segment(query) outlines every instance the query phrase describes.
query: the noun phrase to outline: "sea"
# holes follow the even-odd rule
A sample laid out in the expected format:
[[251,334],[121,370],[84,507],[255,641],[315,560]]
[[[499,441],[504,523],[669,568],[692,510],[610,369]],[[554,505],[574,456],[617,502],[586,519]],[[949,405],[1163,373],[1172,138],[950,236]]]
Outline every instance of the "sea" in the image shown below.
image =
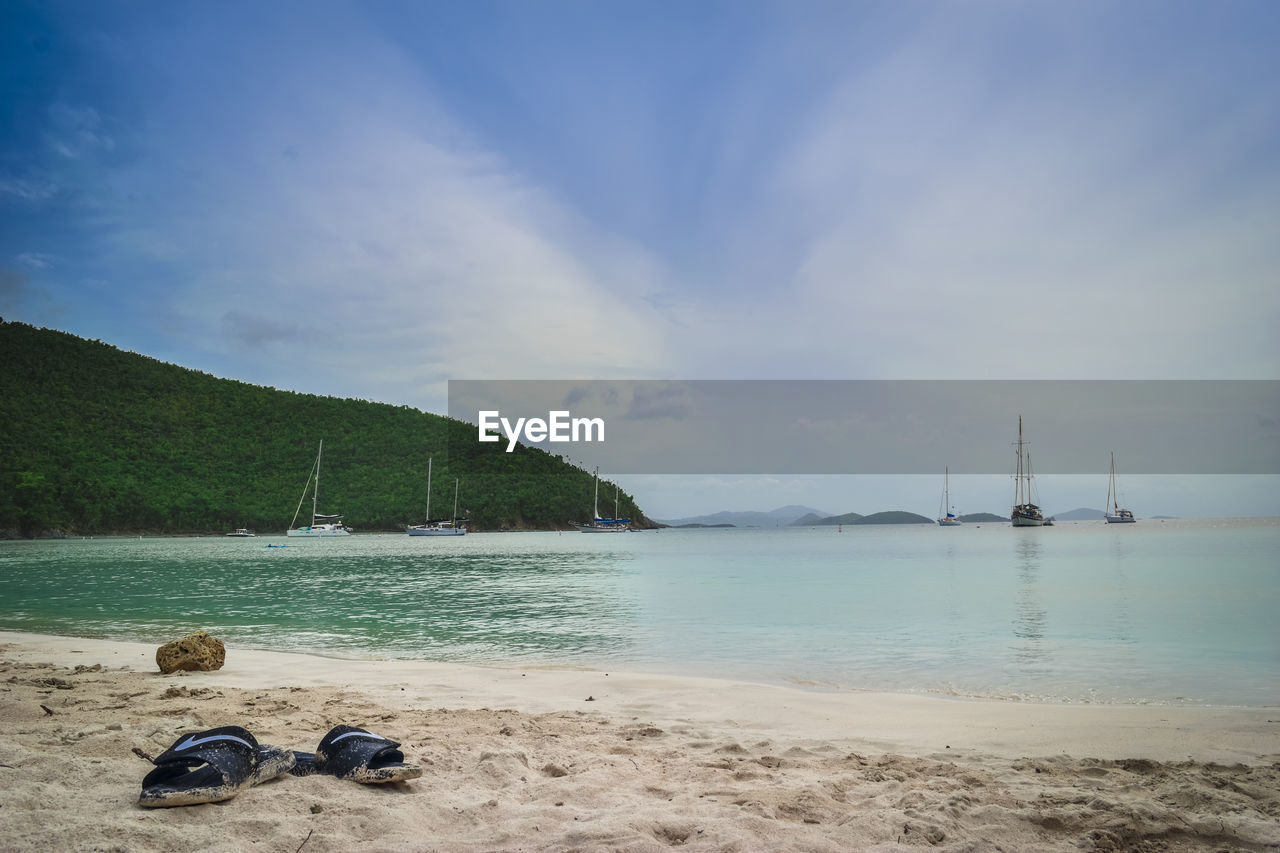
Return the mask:
[[387,533],[309,540],[281,536],[75,539],[0,542],[0,630],[162,643],[202,628],[234,646],[357,659],[409,659],[519,668],[575,668],[724,678],[820,691],[884,691],[1058,703],[1280,706],[1280,519],[1152,520],[1129,525],[1072,521],[1034,530],[989,522],[948,529],[929,524],[763,529],[666,529],[633,533],[507,532],[436,538]]

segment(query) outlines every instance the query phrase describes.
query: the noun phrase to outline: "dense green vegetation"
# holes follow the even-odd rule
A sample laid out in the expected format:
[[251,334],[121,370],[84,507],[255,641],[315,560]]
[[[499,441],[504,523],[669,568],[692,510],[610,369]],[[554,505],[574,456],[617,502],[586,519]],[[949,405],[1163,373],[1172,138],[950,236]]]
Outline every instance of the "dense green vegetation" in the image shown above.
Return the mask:
[[[0,320],[0,536],[124,533],[221,533],[240,526],[266,533],[283,533],[293,517],[322,439],[324,448],[319,512],[340,513],[357,532],[398,529],[424,520],[428,458],[433,458],[432,516],[449,514],[455,477],[461,480],[459,510],[470,510],[471,529],[564,527],[592,516],[593,475],[543,451],[521,446],[508,455],[504,443],[480,444],[473,425],[407,407],[294,393],[222,379],[56,331]],[[638,523],[647,523],[630,496],[622,493],[618,510]],[[301,516],[309,517],[309,496]]]

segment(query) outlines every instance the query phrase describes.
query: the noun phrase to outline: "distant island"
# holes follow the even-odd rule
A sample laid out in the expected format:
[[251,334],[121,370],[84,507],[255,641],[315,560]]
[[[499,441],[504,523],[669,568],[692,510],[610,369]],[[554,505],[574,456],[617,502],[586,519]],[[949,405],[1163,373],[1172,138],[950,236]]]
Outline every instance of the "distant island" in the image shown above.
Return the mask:
[[690,523],[673,525],[662,524],[659,526],[677,529],[708,529],[731,528],[736,528],[737,525],[726,523],[712,524]]
[[1106,514],[1101,510],[1085,508],[1078,508],[1066,512],[1054,514],[1053,518],[1057,521],[1084,521],[1103,520]]
[[817,519],[808,523],[811,526],[875,525],[890,524],[934,524],[934,520],[917,514],[904,511],[883,511],[864,516],[857,513],[849,513]]
[[768,512],[754,511],[722,511],[713,514],[672,519],[657,519],[660,524],[670,527],[722,527],[726,526],[771,528],[790,526],[796,519],[811,515],[818,518],[826,517],[828,514],[814,508],[800,505],[788,505]]

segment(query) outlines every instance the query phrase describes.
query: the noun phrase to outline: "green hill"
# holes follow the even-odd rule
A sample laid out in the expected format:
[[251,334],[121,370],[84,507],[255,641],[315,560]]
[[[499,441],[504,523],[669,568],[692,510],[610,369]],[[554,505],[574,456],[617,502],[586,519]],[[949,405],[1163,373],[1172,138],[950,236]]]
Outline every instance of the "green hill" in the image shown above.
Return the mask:
[[981,523],[986,522],[990,523],[1003,522],[1007,522],[1010,520],[1008,516],[1001,516],[990,513],[982,512],[961,515],[960,520],[964,523]]
[[[324,441],[320,512],[340,513],[357,532],[398,529],[424,520],[428,458],[433,461],[433,509],[451,508],[454,478],[461,479],[459,509],[470,510],[471,529],[562,527],[591,517],[593,475],[543,451],[521,446],[508,455],[503,444],[480,444],[473,425],[407,407],[303,394],[222,379],[56,331],[0,321],[0,536],[126,533],[222,533],[239,526],[283,534],[299,502],[320,441]],[[619,512],[644,526],[650,525],[629,495],[620,494]],[[614,485],[601,483],[602,492],[612,495]]]
[[890,524],[932,524],[936,521],[920,515],[904,511],[884,511],[865,516],[849,523],[863,525]]
[[852,512],[839,515],[823,517],[808,516],[793,522],[793,526],[835,526],[846,524],[859,523],[863,516],[857,513]]

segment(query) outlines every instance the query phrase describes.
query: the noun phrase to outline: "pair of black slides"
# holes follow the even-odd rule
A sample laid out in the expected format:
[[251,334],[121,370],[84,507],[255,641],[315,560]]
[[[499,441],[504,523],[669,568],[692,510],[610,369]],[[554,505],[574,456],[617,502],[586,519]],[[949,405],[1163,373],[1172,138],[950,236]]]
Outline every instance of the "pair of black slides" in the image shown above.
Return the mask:
[[226,726],[182,736],[165,752],[153,760],[155,768],[143,779],[139,805],[146,807],[165,807],[217,802],[234,797],[241,789],[267,781],[287,772],[297,776],[325,774],[366,784],[407,781],[422,776],[422,768],[405,762],[398,743],[356,727],[341,725],[329,730],[312,754],[259,744],[250,732],[240,726]]

